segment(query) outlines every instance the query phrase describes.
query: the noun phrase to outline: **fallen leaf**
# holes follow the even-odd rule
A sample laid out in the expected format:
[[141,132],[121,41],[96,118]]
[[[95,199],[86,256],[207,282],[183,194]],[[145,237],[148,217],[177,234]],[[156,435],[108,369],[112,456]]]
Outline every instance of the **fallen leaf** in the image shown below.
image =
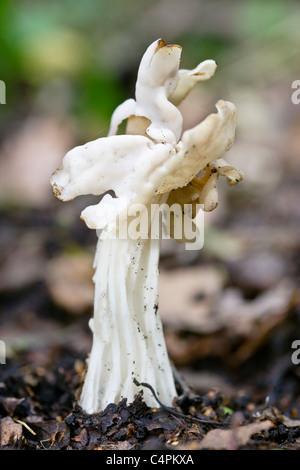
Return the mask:
[[17,440],[21,438],[22,434],[22,426],[19,424],[14,422],[12,418],[10,417],[6,417],[0,420],[0,447],[5,446],[16,441]]
[[254,323],[269,318],[284,315],[292,302],[295,291],[295,286],[292,280],[286,278],[262,293],[253,300],[244,300],[241,290],[233,288],[223,288],[225,280],[224,275],[219,271],[210,267],[195,267],[191,268],[181,269],[170,272],[160,272],[159,310],[161,317],[168,328],[208,334],[226,328],[230,329],[238,334],[246,335],[252,333]]
[[244,299],[240,290],[235,288],[222,288],[217,284],[209,289],[209,284],[213,279],[207,270],[207,281],[203,278],[203,286],[207,293],[196,297],[196,288],[200,289],[200,273],[197,277],[197,267],[192,270],[179,270],[174,278],[171,272],[169,279],[162,279],[159,309],[163,321],[165,325],[165,337],[170,356],[176,365],[183,365],[195,360],[210,356],[221,356],[232,364],[240,365],[250,358],[258,349],[272,331],[285,321],[294,304],[297,290],[292,279],[284,279],[252,300]]
[[31,429],[37,434],[33,437],[31,435],[31,440],[36,440],[42,448],[53,449],[59,450],[68,445],[70,437],[70,432],[68,427],[64,421],[49,420],[30,424]]
[[28,118],[21,129],[7,139],[0,151],[0,201],[2,204],[8,201],[16,201],[24,205],[28,205],[38,207],[49,205],[52,195],[52,190],[49,181],[49,175],[60,165],[61,155],[64,155],[70,146],[72,140],[70,129],[63,123],[50,117],[45,117],[37,116]]
[[84,427],[80,432],[80,433],[71,439],[75,442],[83,448],[86,446],[89,440],[89,438],[87,430]]
[[268,420],[264,421],[261,421],[242,426],[239,426],[232,429],[226,430],[215,429],[208,432],[198,446],[198,449],[225,450],[235,450],[239,447],[247,444],[252,435],[256,434],[260,432],[265,431],[269,429],[275,425],[272,422]]
[[245,292],[261,292],[269,289],[280,282],[280,280],[287,276],[288,272],[288,263],[283,254],[268,251],[261,249],[252,251],[249,257],[249,253],[245,256],[232,261],[228,262],[228,268],[230,272],[230,277],[233,284],[239,286]]
[[223,272],[211,267],[192,267],[166,271],[161,271],[159,278],[159,310],[161,318],[167,327],[173,329],[183,329],[193,331],[197,331],[203,328],[206,324],[210,324],[209,318],[216,302],[219,294],[224,284],[224,276]]
[[267,409],[263,411],[262,416],[263,417],[274,420],[279,421],[287,427],[291,428],[296,427],[300,427],[300,420],[298,419],[294,419],[290,418],[287,416],[282,414],[279,410],[274,407],[272,408],[267,408]]
[[92,307],[94,294],[94,285],[92,281],[93,275],[93,258],[89,254],[83,253],[78,253],[74,254],[65,254],[50,260],[47,267],[46,280],[49,291],[55,303],[68,311],[75,314],[80,314]]
[[27,234],[23,234],[19,239],[14,241],[6,250],[1,253],[0,292],[10,291],[23,288],[40,281],[44,279],[44,272],[46,260],[43,253],[43,249],[41,245],[41,240],[36,233],[31,232]]

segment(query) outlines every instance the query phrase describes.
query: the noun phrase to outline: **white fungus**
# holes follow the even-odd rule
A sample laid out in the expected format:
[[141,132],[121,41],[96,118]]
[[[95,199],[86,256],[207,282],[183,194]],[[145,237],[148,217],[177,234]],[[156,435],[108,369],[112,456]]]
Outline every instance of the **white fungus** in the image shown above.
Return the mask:
[[[99,236],[94,264],[95,301],[93,318],[89,321],[93,336],[93,343],[88,362],[88,368],[79,403],[86,412],[93,413],[103,409],[110,403],[118,403],[124,396],[131,403],[138,390],[132,379],[149,383],[156,391],[161,401],[170,407],[177,393],[165,343],[161,321],[158,312],[158,268],[160,245],[159,237],[150,237],[151,219],[156,214],[150,207],[159,208],[159,204],[171,204],[176,201],[192,204],[195,209],[198,202],[205,211],[214,209],[218,205],[217,178],[223,174],[231,185],[243,179],[240,171],[227,164],[221,157],[231,146],[234,140],[236,121],[236,109],[232,103],[220,100],[216,105],[217,111],[193,128],[182,133],[182,116],[177,106],[196,84],[213,76],[217,65],[213,60],[206,60],[193,70],[179,70],[181,47],[177,45],[167,45],[160,39],[149,46],[141,61],[137,78],[135,99],[130,99],[119,105],[113,114],[108,136],[75,148],[66,154],[60,169],[54,172],[51,178],[54,194],[64,202],[85,194],[101,195],[112,189],[116,197],[106,194],[99,203],[83,210],[81,216],[89,228],[96,229]],[[143,213],[147,221],[148,236],[128,236],[128,231],[136,206],[145,208]],[[150,407],[158,405],[148,388],[144,393],[144,399]],[[127,119],[126,135],[117,135],[119,124]]]

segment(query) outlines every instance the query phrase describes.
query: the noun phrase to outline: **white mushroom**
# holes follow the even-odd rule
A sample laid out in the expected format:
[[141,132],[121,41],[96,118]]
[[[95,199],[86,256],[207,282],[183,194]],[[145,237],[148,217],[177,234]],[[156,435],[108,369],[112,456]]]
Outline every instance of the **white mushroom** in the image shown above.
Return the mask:
[[[64,157],[62,167],[52,175],[51,182],[55,194],[59,199],[66,201],[85,194],[101,195],[112,189],[116,197],[106,194],[98,204],[86,208],[80,215],[89,228],[97,229],[99,237],[94,265],[95,298],[94,316],[90,323],[93,334],[93,346],[89,357],[87,373],[81,395],[80,404],[89,413],[97,412],[113,401],[117,403],[123,396],[131,403],[137,391],[133,379],[151,384],[162,402],[170,407],[177,393],[164,339],[162,326],[158,313],[158,267],[160,244],[159,237],[150,237],[151,218],[162,203],[171,204],[175,201],[193,204],[192,218],[198,202],[206,210],[212,210],[218,203],[216,184],[219,175],[225,175],[231,185],[242,179],[241,173],[220,159],[233,143],[236,123],[236,111],[233,103],[222,101],[217,102],[217,113],[209,115],[203,122],[182,134],[182,115],[176,106],[198,81],[210,78],[215,73],[216,65],[214,61],[205,61],[192,71],[179,70],[181,47],[176,45],[166,45],[161,38],[149,46],[142,59],[138,73],[135,99],[127,100],[116,109],[112,117],[109,135],[73,149]],[[130,237],[128,228],[136,207],[143,207],[147,223],[147,236]],[[144,398],[148,406],[155,406],[156,402],[150,391],[145,389]],[[127,130],[125,135],[117,135],[119,124],[127,118]]]

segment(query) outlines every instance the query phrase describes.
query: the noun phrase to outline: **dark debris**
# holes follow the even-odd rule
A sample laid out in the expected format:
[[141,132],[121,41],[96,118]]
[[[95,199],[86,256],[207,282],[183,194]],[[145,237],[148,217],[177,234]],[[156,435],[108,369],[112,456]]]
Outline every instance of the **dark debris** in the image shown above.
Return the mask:
[[[117,404],[111,404],[103,411],[88,416],[76,403],[76,395],[80,387],[80,369],[84,363],[79,364],[78,359],[69,352],[62,350],[56,357],[52,368],[19,364],[15,362],[6,364],[5,368],[0,369],[0,449],[38,450],[120,450],[181,449],[195,449],[207,433],[214,429],[231,429],[238,424],[243,425],[263,419],[261,405],[255,404],[247,394],[231,401],[216,390],[212,390],[202,396],[191,393],[179,397],[173,412],[183,412],[180,417],[162,408],[151,409],[144,403],[142,389],[136,396],[134,403],[128,404],[125,398]],[[269,412],[268,417],[275,424],[264,436],[258,435],[251,439],[246,447],[250,449],[298,448],[300,440],[300,427],[290,427],[280,422],[280,412]]]

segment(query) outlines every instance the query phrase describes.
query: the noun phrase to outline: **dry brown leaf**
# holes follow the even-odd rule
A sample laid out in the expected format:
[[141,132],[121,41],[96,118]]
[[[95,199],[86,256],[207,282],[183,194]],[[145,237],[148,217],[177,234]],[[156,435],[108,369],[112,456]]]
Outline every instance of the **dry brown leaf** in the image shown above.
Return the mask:
[[80,432],[79,434],[72,438],[72,441],[82,444],[83,446],[87,445],[89,439],[88,437],[88,433],[86,429],[87,428],[83,428]]
[[71,133],[66,124],[52,118],[38,116],[40,117],[30,117],[19,130],[6,141],[0,153],[0,201],[14,200],[25,205],[32,205],[36,207],[47,205],[52,198],[52,191],[49,180],[49,176],[59,165],[62,156],[67,150],[72,142]]
[[6,417],[0,420],[0,447],[5,446],[16,441],[17,440],[21,438],[22,434],[22,426],[19,424],[14,422],[12,418],[10,417]]
[[262,414],[263,417],[274,420],[279,421],[287,427],[291,428],[296,427],[300,427],[300,421],[299,419],[295,419],[289,418],[289,417],[282,414],[279,410],[274,407],[272,408],[267,408]]
[[[269,334],[285,320],[295,302],[296,286],[292,279],[285,278],[269,289],[263,292],[252,300],[244,299],[241,291],[236,288],[223,288],[224,280],[223,274],[214,268],[192,267],[169,272],[161,272],[160,283],[159,311],[165,326],[165,333],[168,350],[173,361],[178,365],[184,365],[194,360],[212,355],[227,357],[231,362],[237,365],[241,364],[251,357],[259,348]],[[183,331],[184,335],[179,334]]]
[[60,449],[65,447],[69,442],[70,432],[68,427],[64,421],[49,420],[35,423],[31,423],[30,426],[35,435],[34,439],[38,442],[42,449],[48,448],[51,449]]
[[5,252],[1,253],[0,288],[0,292],[11,290],[21,289],[44,279],[45,259],[39,236],[36,233],[30,232],[31,233],[25,234],[9,247]]
[[251,437],[251,436],[260,432],[265,431],[269,429],[275,425],[271,421],[268,420],[264,421],[260,421],[252,423],[247,425],[241,426],[236,427],[232,429],[226,430],[215,429],[208,432],[203,439],[199,445],[197,449],[225,450],[234,450],[241,446],[246,445]]
[[219,294],[224,284],[224,277],[222,272],[212,267],[192,267],[168,271],[161,271],[159,278],[159,309],[160,315],[164,323],[170,328],[180,329],[180,328],[192,331],[197,331],[206,325],[210,323],[209,318]]
[[51,295],[55,303],[70,312],[76,314],[82,313],[88,309],[93,305],[94,286],[92,281],[93,273],[93,259],[88,253],[72,254],[62,255],[53,259],[48,263],[46,276],[47,284]]

